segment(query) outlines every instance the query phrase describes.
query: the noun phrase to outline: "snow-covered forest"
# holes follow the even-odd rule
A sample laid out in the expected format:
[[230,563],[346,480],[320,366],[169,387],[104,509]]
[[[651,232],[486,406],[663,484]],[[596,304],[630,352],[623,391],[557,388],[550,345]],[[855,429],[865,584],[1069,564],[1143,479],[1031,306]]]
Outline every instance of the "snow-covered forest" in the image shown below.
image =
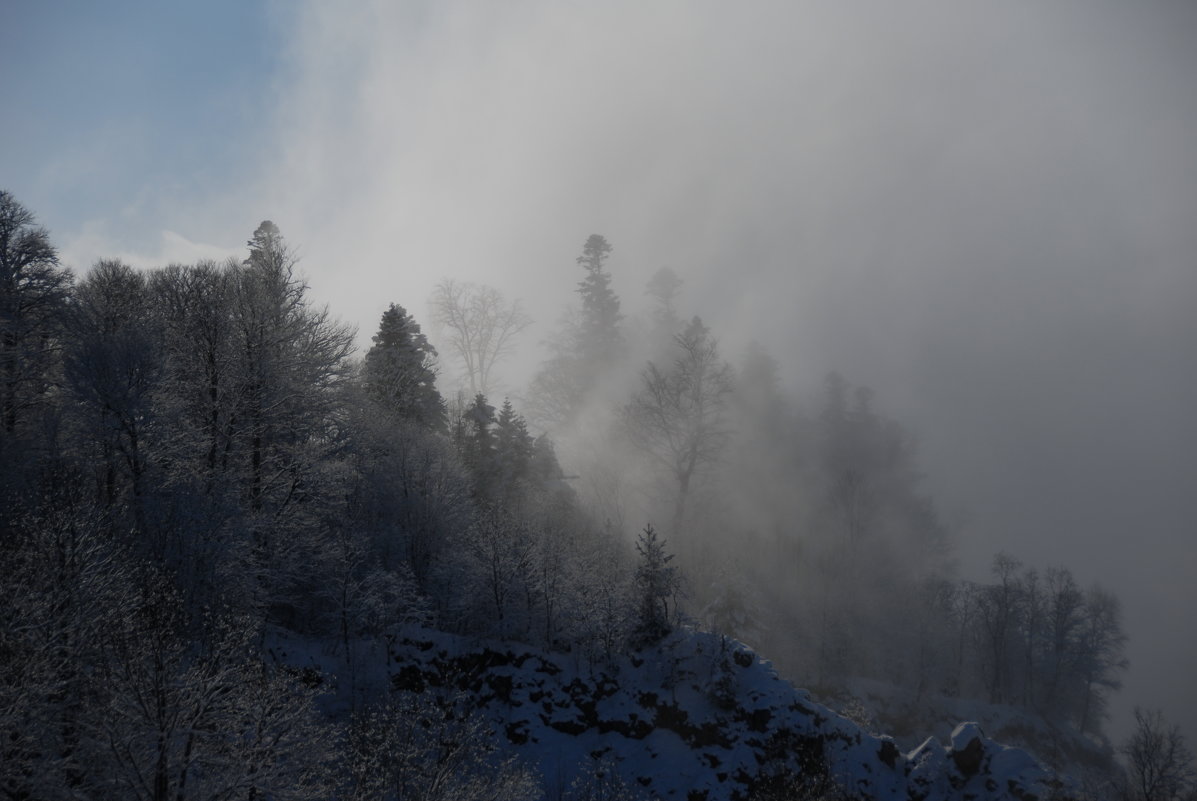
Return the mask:
[[[1134,741],[1109,743],[1102,728],[1127,659],[1119,599],[1101,586],[1081,584],[1066,565],[1037,565],[997,552],[988,582],[963,581],[954,570],[953,535],[922,482],[914,440],[859,378],[832,374],[806,398],[781,389],[781,346],[764,343],[735,354],[685,304],[683,279],[664,267],[646,285],[651,314],[625,314],[608,266],[615,245],[596,233],[560,261],[576,275],[577,293],[562,298],[549,356],[525,388],[504,384],[504,363],[529,342],[531,319],[503,289],[445,278],[431,298],[391,298],[364,354],[355,348],[356,332],[308,291],[288,233],[267,220],[253,230],[242,258],[139,269],[102,257],[80,275],[59,265],[53,236],[7,191],[0,199],[0,797],[11,799],[651,798],[600,758],[546,776],[544,758],[511,751],[519,732],[501,732],[470,695],[397,681],[419,636],[536,649],[589,678],[683,642],[742,643],[770,660],[780,675],[873,734],[934,735],[932,710],[1000,707],[1055,734],[1055,748],[1029,734],[1021,744],[1078,781],[1071,796],[1169,800],[1194,791],[1192,766],[1182,739],[1159,714],[1142,713]],[[828,775],[807,783],[776,779],[770,798],[868,797]],[[734,684],[713,682],[712,698],[734,708]],[[865,689],[904,701],[871,709]],[[1170,742],[1172,763],[1156,769]]]

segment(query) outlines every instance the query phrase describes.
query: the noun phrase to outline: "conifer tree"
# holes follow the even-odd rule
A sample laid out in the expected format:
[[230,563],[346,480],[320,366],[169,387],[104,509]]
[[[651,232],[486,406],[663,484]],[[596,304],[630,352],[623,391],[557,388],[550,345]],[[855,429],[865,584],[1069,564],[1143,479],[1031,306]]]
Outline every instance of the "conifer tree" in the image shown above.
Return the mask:
[[592,399],[600,380],[614,368],[624,351],[624,339],[619,325],[622,318],[619,299],[611,288],[611,277],[603,267],[613,248],[602,235],[594,234],[589,237],[576,261],[587,273],[576,290],[581,297],[581,309],[570,308],[553,343],[553,354],[542,366],[532,381],[530,407],[534,418],[539,424],[560,430],[577,422],[578,414]]
[[495,437],[492,427],[496,424],[495,410],[482,393],[477,393],[472,403],[465,411],[457,433],[459,450],[462,459],[473,480],[475,496],[483,500],[493,499],[496,472],[495,457]]
[[496,420],[494,438],[496,478],[498,485],[496,489],[501,497],[508,502],[514,500],[520,488],[528,478],[534,450],[534,440],[528,432],[526,422],[522,416],[515,412],[509,399],[505,399]]
[[646,285],[645,292],[654,302],[651,314],[655,330],[654,335],[661,339],[673,336],[682,324],[676,310],[676,301],[684,281],[670,267],[661,267],[650,278]]
[[577,333],[577,352],[583,363],[592,368],[607,368],[613,364],[621,352],[624,342],[618,325],[622,319],[619,299],[611,288],[611,276],[603,267],[613,248],[602,235],[592,234],[585,243],[582,255],[575,260],[586,272],[585,278],[580,282],[577,290],[582,299],[581,317]]
[[368,396],[385,409],[399,417],[435,430],[443,430],[445,423],[445,404],[435,385],[436,352],[412,317],[399,304],[391,304],[382,316],[378,333],[373,336],[373,345],[365,357],[365,385]]
[[655,530],[649,523],[637,539],[636,549],[640,559],[635,576],[635,585],[637,596],[637,615],[634,639],[639,644],[651,644],[659,641],[671,631],[669,606],[680,588],[680,580],[676,567],[669,565],[674,556],[666,551],[664,540],[659,539]]

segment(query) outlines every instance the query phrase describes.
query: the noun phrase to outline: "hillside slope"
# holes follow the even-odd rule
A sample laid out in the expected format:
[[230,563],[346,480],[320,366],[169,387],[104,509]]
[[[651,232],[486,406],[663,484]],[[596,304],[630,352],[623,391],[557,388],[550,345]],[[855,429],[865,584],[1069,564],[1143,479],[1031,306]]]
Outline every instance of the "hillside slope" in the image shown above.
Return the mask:
[[1075,789],[1023,751],[989,740],[976,724],[959,724],[946,745],[930,739],[904,754],[891,738],[871,735],[781,679],[769,664],[740,643],[708,634],[677,632],[635,656],[588,664],[574,655],[550,653],[509,643],[472,641],[414,628],[391,645],[386,679],[395,691],[467,698],[510,749],[538,767],[551,789],[555,777],[563,788],[578,772],[612,770],[649,798],[713,801],[762,798],[844,797],[902,801],[1031,799],[1068,798]]

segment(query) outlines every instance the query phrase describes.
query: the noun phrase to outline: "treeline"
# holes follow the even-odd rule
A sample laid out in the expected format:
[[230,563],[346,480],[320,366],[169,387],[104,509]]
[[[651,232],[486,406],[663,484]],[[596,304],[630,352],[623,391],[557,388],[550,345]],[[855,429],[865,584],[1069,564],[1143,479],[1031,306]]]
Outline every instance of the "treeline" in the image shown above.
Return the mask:
[[[644,640],[657,618],[643,603],[670,571],[638,570],[633,545],[591,520],[568,485],[548,437],[533,437],[510,401],[495,408],[481,392],[468,402],[445,403],[436,386],[436,354],[411,316],[397,304],[386,310],[365,359],[354,359],[354,331],[311,300],[280,230],[264,221],[249,240],[247,258],[138,271],[117,261],[101,261],[80,278],[60,266],[48,234],[8,192],[0,195],[0,793],[7,798],[120,797],[154,799],[379,797],[466,798],[535,796],[535,776],[501,756],[466,701],[407,697],[386,691],[387,644],[412,623],[467,634],[523,639],[598,660]],[[306,643],[342,665],[335,680],[271,656],[284,642]],[[316,700],[332,692],[333,702],[334,715],[320,713]]]
[[[992,585],[973,585],[954,578],[949,534],[921,486],[911,437],[878,411],[869,392],[832,375],[814,414],[781,389],[777,362],[759,345],[731,363],[702,319],[680,315],[681,276],[662,268],[647,282],[648,313],[625,315],[607,266],[614,248],[597,234],[583,245],[578,301],[552,336],[552,351],[524,395],[494,398],[501,363],[531,320],[496,289],[445,281],[431,300],[446,345],[443,359],[413,316],[396,303],[384,311],[365,357],[355,358],[353,330],[311,299],[280,229],[264,221],[249,240],[247,258],[141,270],[104,260],[80,277],[61,267],[48,234],[9,193],[0,194],[0,791],[8,797],[277,798],[366,797],[436,786],[422,797],[469,798],[491,775],[511,798],[529,794],[530,774],[501,757],[462,704],[392,695],[380,682],[394,638],[413,623],[460,634],[516,639],[596,662],[655,641],[683,619],[741,638],[771,657],[797,682],[832,689],[854,675],[875,677],[918,690],[1020,704],[1096,732],[1123,659],[1117,600],[1098,588],[1082,592],[1064,568],[1038,574],[1002,557]],[[336,680],[296,670],[271,652],[284,639],[318,648],[342,665]],[[414,716],[458,748],[434,754],[400,723]],[[460,362],[461,390],[445,393],[450,360]],[[316,697],[331,691],[341,713],[319,714]]]

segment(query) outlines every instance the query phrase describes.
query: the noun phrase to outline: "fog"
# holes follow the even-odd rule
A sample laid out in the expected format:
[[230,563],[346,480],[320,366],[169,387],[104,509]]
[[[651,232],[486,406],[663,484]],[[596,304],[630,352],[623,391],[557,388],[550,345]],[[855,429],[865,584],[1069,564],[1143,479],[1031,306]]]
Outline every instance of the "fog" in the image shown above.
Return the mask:
[[[658,3],[358,4],[351,11],[316,1],[279,10],[280,40],[287,43],[260,156],[244,179],[203,197],[171,198],[171,227],[188,238],[163,239],[161,254],[210,254],[209,241],[233,249],[267,216],[298,246],[314,295],[357,324],[364,344],[387,303],[399,302],[423,320],[432,286],[444,277],[486,282],[523,301],[539,323],[526,337],[522,363],[503,366],[516,393],[546,353],[537,340],[547,337],[581,276],[574,262],[588,234],[601,232],[616,247],[608,266],[628,312],[642,308],[644,282],[664,264],[685,279],[680,311],[701,314],[729,357],[756,339],[779,359],[787,387],[811,396],[832,368],[876,391],[879,404],[916,433],[927,484],[956,535],[962,571],[980,580],[998,549],[1038,565],[1067,564],[1085,585],[1097,580],[1123,598],[1132,664],[1112,728],[1117,740],[1134,704],[1160,707],[1195,734],[1197,654],[1190,617],[1197,611],[1192,497],[1197,496],[1197,242],[1197,92],[1197,6],[1177,2],[1073,2],[751,3]],[[66,236],[64,253],[94,258],[85,229]]]
[[[294,20],[291,75],[283,90],[276,166],[265,175],[264,206],[301,244],[315,290],[366,330],[393,298],[417,311],[440,276],[486,281],[523,300],[541,323],[552,324],[579,278],[573,259],[588,233],[602,232],[616,247],[609,266],[626,307],[635,308],[651,271],[668,264],[687,281],[681,307],[702,314],[729,354],[756,338],[778,356],[789,384],[809,392],[830,368],[874,389],[885,408],[917,432],[929,488],[956,529],[964,572],[984,578],[991,554],[1004,549],[1035,565],[1063,564],[1115,590],[1125,602],[1132,664],[1119,704],[1163,705],[1188,726],[1197,714],[1190,616],[1197,608],[1190,500],[1197,487],[1197,375],[1196,162],[1197,100],[1192,92],[1197,16],[1188,4],[928,4],[778,4],[724,9],[715,4],[520,5],[501,9],[372,7],[347,16],[315,3]],[[530,372],[528,364],[508,369],[516,385]]]

